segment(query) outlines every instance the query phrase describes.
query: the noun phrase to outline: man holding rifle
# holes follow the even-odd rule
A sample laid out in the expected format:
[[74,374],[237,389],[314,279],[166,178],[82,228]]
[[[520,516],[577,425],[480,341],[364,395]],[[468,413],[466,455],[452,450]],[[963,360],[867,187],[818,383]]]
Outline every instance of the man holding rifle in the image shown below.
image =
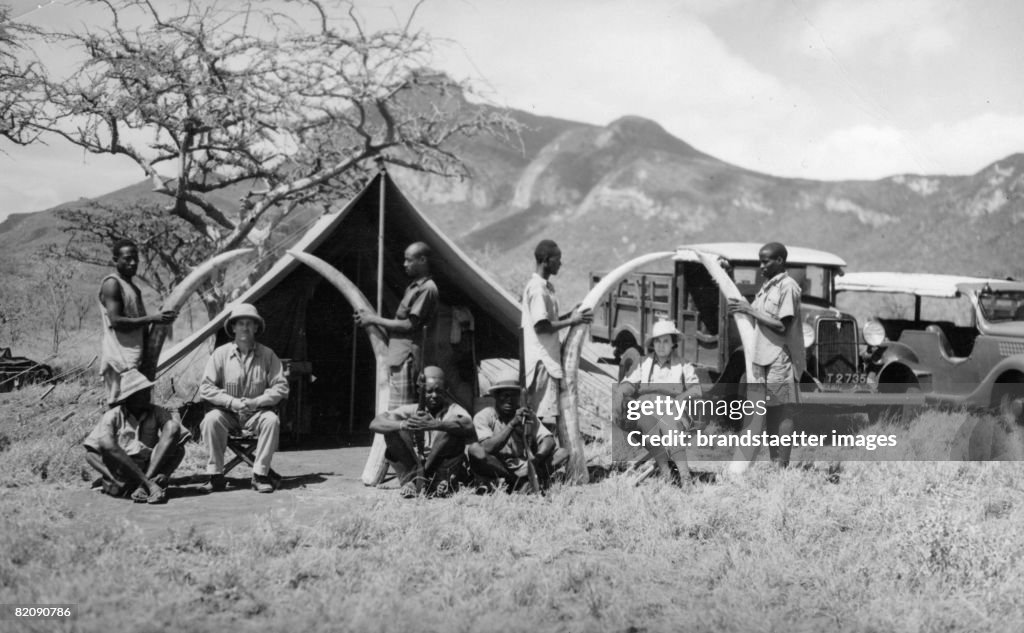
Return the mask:
[[509,491],[513,491],[529,480],[535,491],[548,486],[551,474],[568,458],[568,450],[556,449],[553,434],[541,424],[530,409],[521,406],[521,385],[513,374],[498,379],[485,394],[494,398],[495,405],[481,410],[473,419],[478,443],[471,445],[468,450],[471,471],[489,485],[502,480]]
[[466,444],[474,439],[473,423],[468,412],[450,399],[445,386],[445,375],[439,367],[431,366],[424,369],[418,381],[422,405],[417,403],[402,405],[375,417],[370,424],[370,431],[383,434],[387,447],[386,457],[398,476],[402,498],[412,498],[424,493],[430,496],[445,496],[451,492],[463,466]]

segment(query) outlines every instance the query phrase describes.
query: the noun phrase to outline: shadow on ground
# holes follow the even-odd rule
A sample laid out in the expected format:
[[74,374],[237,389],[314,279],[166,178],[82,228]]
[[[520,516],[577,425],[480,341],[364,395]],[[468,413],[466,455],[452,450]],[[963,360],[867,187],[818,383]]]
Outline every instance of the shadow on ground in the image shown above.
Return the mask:
[[250,524],[260,515],[286,513],[303,522],[315,522],[344,508],[345,501],[355,496],[386,496],[394,493],[393,489],[365,487],[360,479],[369,451],[367,446],[322,450],[290,451],[275,454],[273,467],[283,477],[278,488],[273,494],[259,494],[251,489],[249,471],[233,471],[225,491],[207,494],[200,487],[207,477],[202,473],[177,473],[168,490],[169,503],[162,505],[133,504],[130,500],[114,499],[91,489],[83,482],[81,488],[67,491],[69,503],[83,520],[109,521],[122,520],[135,524],[144,530],[157,529],[195,529],[201,531],[217,531]]

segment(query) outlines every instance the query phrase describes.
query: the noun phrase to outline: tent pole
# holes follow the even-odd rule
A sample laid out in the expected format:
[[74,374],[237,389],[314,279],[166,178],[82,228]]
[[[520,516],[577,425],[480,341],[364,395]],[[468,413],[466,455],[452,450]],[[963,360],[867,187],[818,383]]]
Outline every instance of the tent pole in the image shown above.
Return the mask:
[[[352,329],[351,350],[350,375],[349,410],[348,419],[348,426],[349,442],[354,431],[356,365],[357,353],[357,345],[359,330],[358,326],[353,319]],[[357,254],[356,263],[356,273],[355,282],[358,287],[360,282],[361,262],[361,257]]]
[[383,157],[379,156],[376,159],[380,176],[379,205],[378,246],[377,277],[377,289],[376,306],[378,314],[382,314],[383,308],[382,302],[383,290],[384,245],[385,217],[385,181],[387,174]]

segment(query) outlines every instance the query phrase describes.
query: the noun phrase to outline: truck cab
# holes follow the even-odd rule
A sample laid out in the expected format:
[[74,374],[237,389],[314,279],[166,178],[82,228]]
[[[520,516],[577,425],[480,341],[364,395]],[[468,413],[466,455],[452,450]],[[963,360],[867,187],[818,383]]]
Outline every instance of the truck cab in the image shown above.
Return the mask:
[[[763,282],[758,256],[761,243],[707,243],[680,246],[672,260],[673,271],[635,273],[626,278],[595,308],[591,334],[593,340],[613,345],[616,360],[632,348],[638,349],[657,319],[674,319],[683,334],[679,350],[682,360],[695,364],[704,381],[713,385],[711,395],[724,398],[736,398],[744,373],[743,351],[734,321],[727,312],[725,298],[696,254],[698,250],[715,256],[746,298],[752,301]],[[834,254],[814,249],[788,246],[787,272],[802,289],[802,317],[807,369],[801,380],[802,404],[866,408],[882,404],[881,397],[895,404],[907,404],[902,397],[882,396],[862,356],[862,337],[856,318],[835,308],[837,278],[842,275],[847,262]],[[599,272],[591,275],[592,285],[603,276]]]

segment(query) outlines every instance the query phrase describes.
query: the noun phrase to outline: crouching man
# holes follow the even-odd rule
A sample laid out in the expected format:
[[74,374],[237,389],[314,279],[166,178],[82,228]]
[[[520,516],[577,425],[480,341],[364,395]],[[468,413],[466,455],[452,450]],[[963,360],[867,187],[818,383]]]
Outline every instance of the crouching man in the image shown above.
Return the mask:
[[401,405],[374,418],[370,425],[370,431],[383,434],[387,447],[386,456],[399,479],[401,497],[411,498],[423,493],[429,496],[445,496],[454,490],[463,471],[465,447],[475,437],[472,419],[464,408],[451,401],[445,387],[445,375],[439,367],[425,367],[419,378],[420,404]]
[[129,497],[136,502],[154,504],[166,502],[166,489],[170,476],[184,458],[184,444],[189,435],[170,411],[151,403],[151,389],[153,384],[136,369],[130,369],[120,374],[120,389],[118,399],[104,414],[101,420],[84,441],[87,463],[100,474],[99,484],[104,492],[116,497]]
[[530,409],[520,407],[521,388],[516,377],[511,375],[497,380],[485,394],[494,397],[495,406],[484,408],[475,416],[473,421],[478,442],[470,446],[468,450],[471,470],[476,477],[490,486],[502,481],[511,492],[528,482],[528,457],[524,441],[527,437],[533,456],[533,462],[541,487],[548,487],[552,473],[566,461],[569,455],[568,451],[561,448],[557,449],[554,437]]
[[280,428],[276,407],[290,392],[281,361],[271,349],[255,341],[255,336],[264,329],[265,323],[253,305],[242,303],[234,308],[225,323],[225,332],[235,340],[217,348],[208,361],[200,387],[200,397],[212,407],[201,423],[202,437],[209,454],[207,469],[210,478],[203,488],[209,493],[225,489],[224,459],[229,433],[245,431],[258,437],[253,464],[252,488],[261,493],[272,493],[274,488],[270,475],[272,458],[278,447]]

